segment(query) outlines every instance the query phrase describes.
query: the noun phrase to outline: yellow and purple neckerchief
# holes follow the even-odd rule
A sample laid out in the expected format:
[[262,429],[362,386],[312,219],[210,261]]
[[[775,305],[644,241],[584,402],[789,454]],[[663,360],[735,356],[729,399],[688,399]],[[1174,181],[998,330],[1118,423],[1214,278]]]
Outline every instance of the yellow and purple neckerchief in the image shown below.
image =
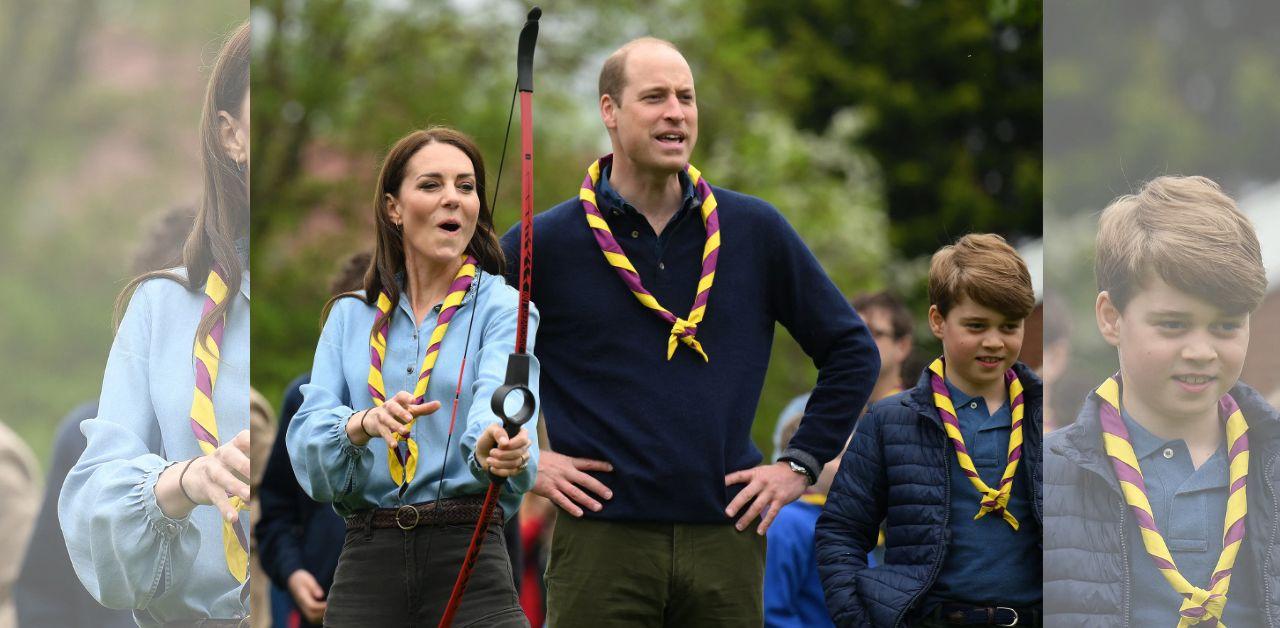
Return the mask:
[[1007,508],[1017,467],[1022,454],[1024,405],[1023,387],[1012,368],[1006,371],[1005,376],[1011,410],[1011,429],[1006,466],[998,487],[993,489],[982,480],[966,448],[955,409],[945,382],[943,358],[938,358],[930,365],[932,390],[935,405],[943,422],[943,426],[955,449],[960,467],[980,496],[980,508],[974,519],[978,519],[989,513],[999,514],[1016,532],[1020,524]]
[[668,361],[673,356],[678,342],[682,342],[698,353],[706,361],[710,360],[696,339],[697,326],[704,319],[710,290],[714,280],[720,243],[720,231],[716,200],[709,185],[693,165],[686,165],[686,171],[701,199],[701,213],[706,233],[706,240],[702,256],[702,269],[693,305],[687,319],[679,318],[662,306],[642,284],[638,273],[615,238],[596,204],[595,189],[603,170],[611,164],[613,157],[611,153],[599,159],[590,166],[581,187],[579,196],[589,226],[607,261],[615,270],[626,286],[639,301],[667,323],[672,325],[668,342]]
[[[205,338],[196,337],[193,350],[195,373],[195,387],[190,413],[190,424],[203,454],[210,455],[221,445],[212,398],[218,375],[220,356],[220,347],[225,329],[225,315],[216,321]],[[248,577],[248,543],[246,535],[239,525],[222,519],[222,537],[225,560],[230,573],[239,583],[244,584]],[[209,315],[217,306],[225,301],[229,292],[220,266],[215,263],[211,269],[205,284],[205,299],[201,319]],[[247,504],[239,496],[232,496],[229,503],[238,511],[248,510]]]
[[1150,505],[1143,475],[1120,411],[1121,385],[1120,375],[1116,374],[1102,383],[1095,391],[1099,398],[1099,414],[1102,428],[1104,447],[1119,481],[1125,500],[1135,515],[1144,546],[1159,571],[1174,590],[1184,598],[1179,611],[1179,628],[1201,624],[1226,628],[1222,622],[1233,568],[1245,534],[1245,516],[1247,511],[1246,488],[1249,460],[1248,426],[1238,405],[1230,395],[1224,395],[1218,402],[1218,413],[1225,425],[1228,448],[1229,478],[1230,483],[1224,527],[1223,547],[1207,590],[1194,586],[1180,573],[1157,525]]
[[[462,264],[454,279],[442,304],[414,390],[412,404],[416,405],[424,403],[429,381],[450,322],[459,308],[476,275],[476,259],[468,255],[463,257]],[[387,396],[382,374],[382,367],[386,354],[392,304],[385,291],[378,294],[374,326],[377,331],[370,339],[370,368],[368,378],[368,390],[376,407],[385,403]],[[388,456],[388,466],[391,479],[398,485],[401,497],[415,476],[418,460],[418,445],[412,436],[403,437],[397,432],[393,441],[387,445],[393,454]],[[403,451],[398,445],[402,440],[407,443]],[[414,422],[408,424],[411,430]]]

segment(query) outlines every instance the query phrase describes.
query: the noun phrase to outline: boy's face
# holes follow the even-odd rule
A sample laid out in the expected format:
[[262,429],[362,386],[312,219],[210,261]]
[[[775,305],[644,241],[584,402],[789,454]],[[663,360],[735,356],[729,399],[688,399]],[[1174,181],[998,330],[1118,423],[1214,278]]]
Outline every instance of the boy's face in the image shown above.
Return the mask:
[[1238,379],[1243,367],[1249,340],[1249,314],[1229,315],[1213,304],[1174,288],[1156,277],[1148,286],[1136,292],[1123,311],[1118,311],[1107,292],[1100,293],[1096,305],[1097,322],[1104,338],[1117,349],[1124,385],[1123,402],[1132,415],[1145,419],[1184,422],[1216,414],[1216,402]]
[[963,295],[944,318],[936,305],[931,307],[929,313],[930,327],[935,336],[941,340],[946,361],[946,377],[952,384],[971,395],[983,394],[1002,387],[1004,374],[1013,364],[1019,356],[1024,336],[1024,320],[1010,318]]

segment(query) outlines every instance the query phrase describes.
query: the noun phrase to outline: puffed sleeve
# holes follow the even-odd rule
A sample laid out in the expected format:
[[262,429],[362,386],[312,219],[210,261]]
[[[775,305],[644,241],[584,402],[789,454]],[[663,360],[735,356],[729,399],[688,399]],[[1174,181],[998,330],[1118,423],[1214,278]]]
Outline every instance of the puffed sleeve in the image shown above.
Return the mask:
[[359,495],[373,468],[374,456],[368,447],[352,444],[345,431],[346,422],[354,412],[344,371],[342,350],[348,320],[360,302],[353,298],[344,298],[335,303],[318,342],[310,382],[301,388],[305,400],[287,429],[286,444],[299,485],[314,500],[326,503],[341,502],[349,496]]
[[91,595],[106,607],[140,609],[149,606],[160,590],[173,595],[189,570],[169,568],[173,565],[193,565],[200,546],[200,534],[188,516],[177,520],[166,516],[156,501],[155,484],[168,462],[155,452],[161,451],[161,434],[151,397],[149,356],[153,341],[148,284],[144,284],[134,295],[115,338],[107,362],[97,417],[83,422],[81,429],[87,440],[86,449],[67,477],[58,501],[59,518],[74,571]]

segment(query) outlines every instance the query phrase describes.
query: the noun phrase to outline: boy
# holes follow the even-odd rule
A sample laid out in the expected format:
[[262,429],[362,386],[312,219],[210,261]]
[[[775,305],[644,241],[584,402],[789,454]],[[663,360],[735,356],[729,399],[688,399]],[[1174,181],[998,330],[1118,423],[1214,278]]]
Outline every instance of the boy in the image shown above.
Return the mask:
[[[828,609],[837,626],[1039,625],[1041,595],[1041,548],[1040,467],[1041,383],[1031,370],[1017,361],[1024,334],[1024,321],[1035,305],[1029,272],[1018,254],[997,234],[968,235],[934,254],[929,273],[929,328],[943,343],[943,356],[924,371],[914,388],[876,403],[858,425],[817,524],[815,546]],[[882,519],[885,523],[886,546],[883,565],[869,569],[865,554],[874,547]]]
[[1248,347],[1250,314],[1262,301],[1266,284],[1259,243],[1250,223],[1213,181],[1200,177],[1161,177],[1147,183],[1137,194],[1120,197],[1101,213],[1094,269],[1099,288],[1094,312],[1102,337],[1117,350],[1119,373],[1101,383],[1086,400],[1075,423],[1047,439],[1045,599],[1054,626],[1280,626],[1280,532],[1276,524],[1276,488],[1280,481],[1280,416],[1252,389],[1238,381]]

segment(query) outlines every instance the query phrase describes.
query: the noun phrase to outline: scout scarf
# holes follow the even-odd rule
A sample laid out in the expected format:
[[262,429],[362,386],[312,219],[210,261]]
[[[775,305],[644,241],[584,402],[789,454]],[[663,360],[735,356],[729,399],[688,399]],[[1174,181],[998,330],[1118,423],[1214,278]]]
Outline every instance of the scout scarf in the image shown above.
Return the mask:
[[[190,413],[190,426],[204,455],[211,455],[220,445],[219,435],[212,398],[219,371],[220,347],[225,329],[225,315],[213,325],[206,338],[196,338],[193,350],[195,373],[195,386]],[[247,538],[240,526],[222,518],[222,536],[225,559],[229,572],[243,585],[248,577],[248,546]],[[216,262],[211,269],[205,284],[205,299],[201,320],[227,299],[229,291],[220,267]],[[231,496],[230,503],[238,511],[248,510],[246,502],[238,496]]]
[[1000,515],[1015,531],[1019,529],[1019,522],[1007,509],[1013,481],[1022,452],[1024,407],[1023,387],[1013,370],[1009,369],[1005,374],[1011,410],[1011,430],[1005,469],[997,488],[992,489],[981,479],[965,446],[954,406],[945,382],[943,358],[938,358],[930,365],[932,390],[935,404],[943,421],[944,428],[954,447],[960,467],[980,495],[980,508],[974,519],[978,519],[990,512]]
[[[429,381],[437,359],[441,345],[450,323],[476,276],[476,258],[467,255],[454,279],[442,304],[414,390],[412,404],[416,405],[424,403]],[[376,304],[375,325],[377,331],[370,341],[370,366],[368,378],[368,390],[376,406],[385,404],[387,397],[382,375],[382,367],[386,354],[392,303],[385,291],[379,293]],[[387,444],[394,454],[388,457],[389,473],[403,495],[415,475],[418,458],[418,446],[412,436],[404,437],[396,433],[393,442]],[[398,445],[402,440],[408,443],[403,451]]]
[[1117,374],[1105,381],[1096,389],[1105,450],[1117,475],[1125,499],[1135,515],[1145,548],[1158,569],[1174,590],[1184,598],[1180,611],[1179,628],[1201,624],[1226,628],[1222,621],[1232,572],[1245,532],[1244,520],[1247,508],[1246,487],[1249,459],[1248,427],[1236,402],[1230,395],[1224,395],[1218,402],[1219,414],[1225,424],[1227,438],[1230,486],[1224,525],[1223,547],[1207,590],[1194,586],[1180,573],[1157,525],[1148,499],[1144,479],[1120,411],[1121,377]]
[[626,286],[642,304],[671,326],[668,342],[668,361],[673,356],[678,342],[682,342],[698,353],[706,361],[710,360],[696,339],[697,327],[704,317],[710,290],[714,280],[720,243],[720,232],[716,200],[710,187],[697,169],[690,165],[686,165],[686,172],[692,181],[701,199],[701,213],[706,233],[706,238],[702,258],[702,269],[693,305],[687,320],[677,317],[661,305],[652,294],[642,286],[638,273],[615,238],[597,206],[595,191],[603,169],[611,163],[613,155],[607,155],[590,165],[579,195],[587,220],[608,264],[613,267]]

